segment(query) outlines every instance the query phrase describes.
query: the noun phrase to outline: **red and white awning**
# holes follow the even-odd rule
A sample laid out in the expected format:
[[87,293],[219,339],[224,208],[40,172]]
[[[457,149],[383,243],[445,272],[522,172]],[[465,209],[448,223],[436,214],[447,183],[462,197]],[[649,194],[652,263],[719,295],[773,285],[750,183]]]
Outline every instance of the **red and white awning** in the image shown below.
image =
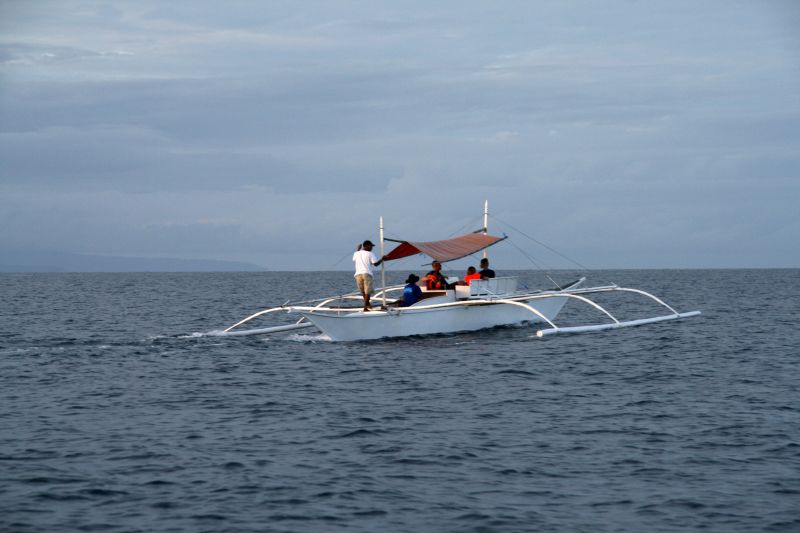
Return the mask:
[[418,254],[424,254],[440,262],[445,262],[455,260],[470,255],[505,239],[505,237],[498,237],[481,233],[470,233],[449,239],[437,241],[419,242],[403,241],[386,255],[385,260],[390,261]]

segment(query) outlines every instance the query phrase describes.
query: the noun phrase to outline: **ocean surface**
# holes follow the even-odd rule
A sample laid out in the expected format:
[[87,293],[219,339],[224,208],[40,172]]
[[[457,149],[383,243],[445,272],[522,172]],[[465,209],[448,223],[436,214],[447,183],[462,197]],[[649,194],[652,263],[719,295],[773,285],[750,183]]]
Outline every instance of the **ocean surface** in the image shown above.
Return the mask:
[[[800,531],[800,270],[656,270],[592,271],[588,280],[650,290],[681,311],[702,310],[700,317],[613,331],[538,339],[531,325],[472,333],[353,343],[333,343],[306,330],[269,337],[218,337],[213,333],[264,307],[354,290],[351,273],[0,274],[0,531],[401,531],[405,532],[620,531]],[[603,300],[625,319],[664,313],[631,295]],[[572,302],[560,316],[563,325],[600,318]],[[537,272],[519,272],[526,285],[542,282]],[[562,283],[572,274],[556,273]]]

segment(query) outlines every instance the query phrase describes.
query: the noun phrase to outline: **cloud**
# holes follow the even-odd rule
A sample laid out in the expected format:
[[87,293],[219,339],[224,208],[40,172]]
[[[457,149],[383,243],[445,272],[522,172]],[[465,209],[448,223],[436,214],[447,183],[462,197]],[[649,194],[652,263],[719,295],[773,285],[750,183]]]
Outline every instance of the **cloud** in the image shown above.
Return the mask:
[[[41,65],[47,66],[59,62],[71,61],[82,58],[104,55],[90,50],[63,46],[54,46],[30,43],[5,43],[0,45],[0,64],[11,65],[24,65],[28,66]],[[124,52],[116,52],[121,55]]]
[[[486,199],[505,220],[540,236],[593,266],[725,265],[755,254],[780,266],[800,259],[784,244],[797,228],[790,200],[798,193],[800,106],[797,97],[799,48],[787,22],[798,13],[788,5],[722,4],[609,2],[600,9],[592,2],[512,2],[504,10],[478,3],[375,4],[322,2],[247,4],[117,2],[110,6],[80,2],[3,4],[0,28],[0,213],[4,213],[0,244],[24,242],[82,252],[230,259],[286,268],[325,268],[365,238],[375,238],[377,217],[382,214],[396,237],[438,238],[474,224]],[[496,252],[506,265],[527,266],[526,262]]]

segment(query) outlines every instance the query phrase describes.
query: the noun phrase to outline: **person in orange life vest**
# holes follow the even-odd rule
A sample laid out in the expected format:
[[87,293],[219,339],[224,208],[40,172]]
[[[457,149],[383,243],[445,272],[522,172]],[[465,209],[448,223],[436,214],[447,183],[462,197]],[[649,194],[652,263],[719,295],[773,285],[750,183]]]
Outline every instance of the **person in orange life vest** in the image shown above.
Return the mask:
[[475,266],[471,266],[467,268],[467,272],[464,278],[464,282],[469,287],[471,280],[481,279],[481,275],[477,272]]
[[426,274],[425,278],[428,290],[445,290],[449,288],[445,277],[441,272],[441,263],[438,261],[433,261],[431,265],[433,269]]

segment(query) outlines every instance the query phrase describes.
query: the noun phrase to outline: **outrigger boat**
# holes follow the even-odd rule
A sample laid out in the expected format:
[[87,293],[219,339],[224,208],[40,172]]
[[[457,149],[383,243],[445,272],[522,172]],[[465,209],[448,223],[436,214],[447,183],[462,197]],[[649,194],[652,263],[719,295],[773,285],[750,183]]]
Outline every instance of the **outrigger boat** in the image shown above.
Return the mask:
[[[382,217],[380,223],[381,253],[383,257],[385,241],[398,242],[397,246],[384,256],[381,273],[382,287],[372,299],[382,301],[382,308],[369,311],[348,304],[363,301],[358,292],[274,307],[257,312],[224,330],[221,335],[246,335],[269,334],[314,327],[333,341],[354,341],[384,338],[463,332],[528,323],[544,326],[535,333],[539,337],[560,333],[580,333],[636,326],[699,315],[701,311],[679,312],[655,296],[642,290],[611,285],[584,287],[585,277],[565,285],[546,290],[519,290],[517,277],[511,276],[474,280],[468,285],[457,285],[448,290],[428,290],[422,286],[422,299],[408,307],[400,307],[397,303],[404,286],[385,286],[385,262],[421,254],[443,263],[475,254],[507,238],[488,234],[488,201],[484,209],[484,227],[475,232],[440,241],[397,241],[385,238]],[[588,296],[613,292],[633,293],[650,299],[668,310],[668,314],[634,320],[621,321]],[[554,321],[568,300],[591,306],[605,318],[605,322],[578,326],[559,327]],[[256,329],[239,329],[245,324],[259,317],[280,312],[300,315],[295,323]]]

